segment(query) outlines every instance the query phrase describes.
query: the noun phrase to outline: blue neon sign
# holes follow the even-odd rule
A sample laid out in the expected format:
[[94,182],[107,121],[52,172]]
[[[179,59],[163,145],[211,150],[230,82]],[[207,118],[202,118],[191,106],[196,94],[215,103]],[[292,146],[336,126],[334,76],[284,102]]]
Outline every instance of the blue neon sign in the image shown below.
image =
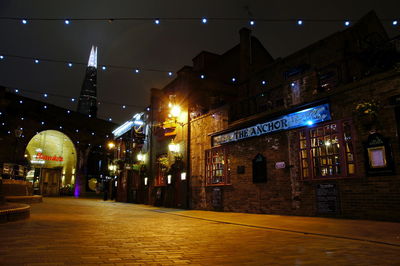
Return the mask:
[[215,136],[213,136],[212,140],[213,146],[248,138],[262,135],[284,130],[288,130],[305,126],[310,126],[316,123],[318,123],[331,120],[331,117],[329,108],[329,104],[323,104],[318,106],[317,106],[306,109],[293,113],[278,117],[278,118],[253,126],[237,130],[227,133]]

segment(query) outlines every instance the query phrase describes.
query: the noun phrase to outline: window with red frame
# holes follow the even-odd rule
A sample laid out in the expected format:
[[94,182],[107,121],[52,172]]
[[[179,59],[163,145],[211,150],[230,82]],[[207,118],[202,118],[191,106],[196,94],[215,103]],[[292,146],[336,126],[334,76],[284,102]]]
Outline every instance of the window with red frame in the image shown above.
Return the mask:
[[166,155],[161,155],[157,157],[156,168],[155,186],[165,186],[166,184],[167,168],[165,164],[163,162],[168,159]]
[[229,165],[230,161],[227,153],[227,149],[223,147],[219,147],[205,151],[206,169],[206,185],[225,185],[230,184],[230,167]]
[[346,120],[342,120],[333,123],[329,123],[311,128],[307,128],[299,131],[300,162],[301,176],[303,180],[331,178],[341,178],[354,176],[355,172],[354,145],[352,135],[352,125],[350,121]]

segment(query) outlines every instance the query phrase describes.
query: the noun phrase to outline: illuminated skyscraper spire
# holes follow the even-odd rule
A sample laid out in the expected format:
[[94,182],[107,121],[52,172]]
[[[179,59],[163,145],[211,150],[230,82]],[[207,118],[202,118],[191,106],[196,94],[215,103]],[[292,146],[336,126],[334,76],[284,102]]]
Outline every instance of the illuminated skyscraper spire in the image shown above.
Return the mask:
[[82,114],[89,115],[92,117],[97,117],[97,88],[96,90],[97,84],[97,47],[92,46],[88,63],[88,66],[86,70],[86,74],[82,84],[81,91],[78,103],[78,107],[77,111]]
[[92,67],[97,68],[97,47],[93,46],[92,46],[89,59],[88,63],[88,67]]

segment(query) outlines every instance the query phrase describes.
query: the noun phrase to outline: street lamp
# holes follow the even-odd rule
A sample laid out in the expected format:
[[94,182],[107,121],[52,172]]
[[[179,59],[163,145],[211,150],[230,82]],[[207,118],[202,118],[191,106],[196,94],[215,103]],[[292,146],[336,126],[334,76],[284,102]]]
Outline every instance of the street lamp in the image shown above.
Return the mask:
[[115,143],[111,142],[110,141],[107,145],[110,150],[114,148],[115,148]]

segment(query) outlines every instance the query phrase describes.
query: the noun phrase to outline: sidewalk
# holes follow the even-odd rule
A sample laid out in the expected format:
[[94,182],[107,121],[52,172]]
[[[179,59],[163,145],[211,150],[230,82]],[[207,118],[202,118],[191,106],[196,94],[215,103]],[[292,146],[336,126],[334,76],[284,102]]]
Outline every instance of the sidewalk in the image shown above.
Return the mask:
[[263,214],[236,213],[228,212],[219,212],[195,210],[184,210],[176,209],[160,208],[144,205],[140,205],[144,208],[155,211],[192,218],[219,222],[251,227],[256,227],[273,230],[304,234],[311,234],[328,237],[349,239],[373,242],[380,244],[387,244],[400,247],[400,223],[379,221],[361,220],[342,219],[313,217],[290,216]]

